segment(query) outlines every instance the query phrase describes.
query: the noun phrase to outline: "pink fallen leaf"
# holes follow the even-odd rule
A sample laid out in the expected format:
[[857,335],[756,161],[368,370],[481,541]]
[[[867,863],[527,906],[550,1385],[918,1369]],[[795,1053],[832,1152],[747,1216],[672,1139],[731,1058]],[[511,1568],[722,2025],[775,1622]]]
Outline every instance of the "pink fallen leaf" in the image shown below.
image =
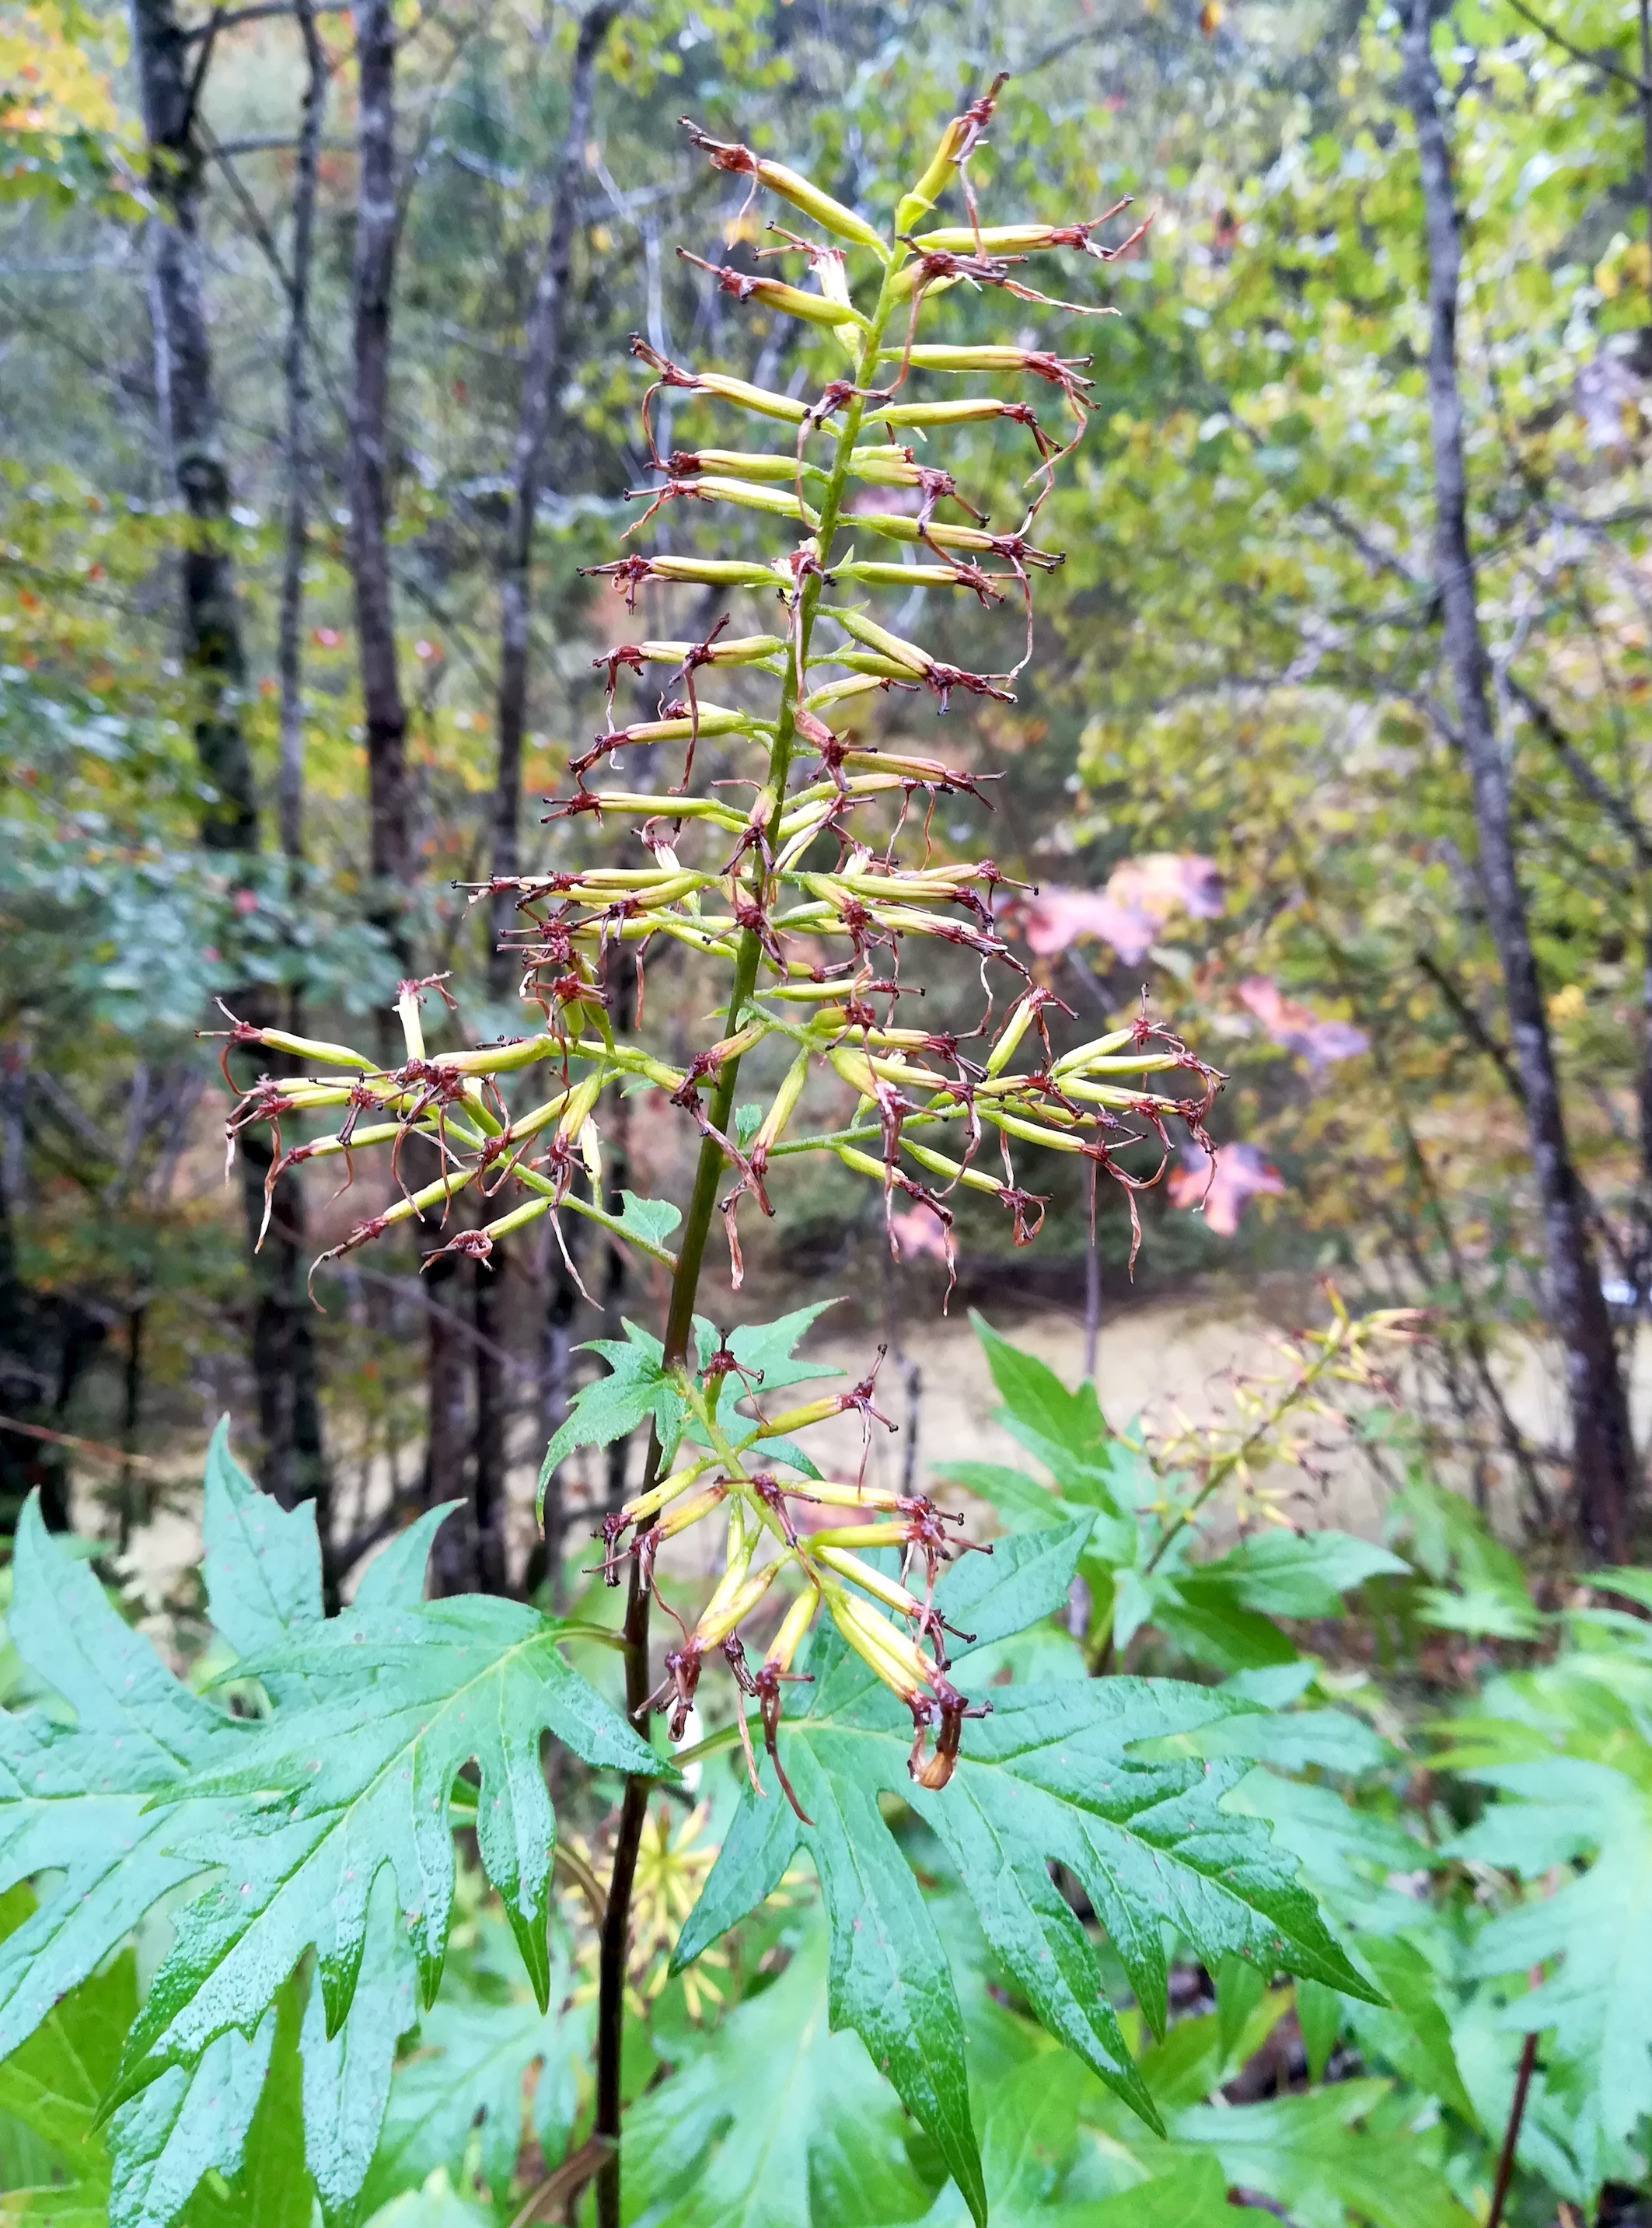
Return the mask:
[[1270,978],[1249,977],[1239,986],[1239,998],[1277,1044],[1305,1058],[1315,1070],[1340,1060],[1361,1055],[1370,1048],[1367,1034],[1348,1021],[1317,1016],[1309,1007],[1289,997]]
[[1219,1236],[1232,1237],[1236,1233],[1246,1201],[1255,1194],[1284,1195],[1286,1187],[1277,1169],[1254,1144],[1242,1142],[1224,1145],[1218,1153],[1213,1174],[1210,1156],[1196,1146],[1188,1145],[1168,1178],[1167,1193],[1172,1207],[1202,1209],[1207,1226]]
[[1121,862],[1110,877],[1107,892],[1115,900],[1164,920],[1178,908],[1198,919],[1217,918],[1224,908],[1224,893],[1220,869],[1210,857],[1194,854],[1158,853]]
[[1041,957],[1064,951],[1081,936],[1098,937],[1111,944],[1126,965],[1136,965],[1145,955],[1157,933],[1157,920],[1120,904],[1106,893],[1053,886],[1028,897],[1020,907],[1023,933],[1031,951]]
[[1220,875],[1213,861],[1201,855],[1160,853],[1123,861],[1113,870],[1103,892],[1051,885],[1015,901],[1015,910],[1029,948],[1041,957],[1065,951],[1080,937],[1095,937],[1111,944],[1124,966],[1139,964],[1173,913],[1180,910],[1199,919],[1219,915],[1224,902]]

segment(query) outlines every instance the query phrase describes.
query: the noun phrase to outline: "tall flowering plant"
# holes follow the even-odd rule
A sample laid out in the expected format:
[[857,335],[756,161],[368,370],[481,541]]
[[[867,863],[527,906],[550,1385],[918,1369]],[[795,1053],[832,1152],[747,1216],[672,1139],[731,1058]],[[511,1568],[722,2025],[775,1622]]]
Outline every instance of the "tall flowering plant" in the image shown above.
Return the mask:
[[[954,1194],[967,1188],[1002,1206],[1021,1245],[1036,1234],[1046,1202],[1021,1181],[1025,1152],[1075,1155],[1134,1194],[1164,1174],[1175,1123],[1199,1143],[1218,1076],[1147,1017],[1056,1054],[1047,1021],[1057,1001],[1001,934],[992,900],[1007,880],[991,859],[938,858],[929,822],[938,796],[981,796],[976,775],[953,763],[861,737],[855,721],[887,692],[1005,700],[1034,650],[1034,577],[1062,561],[1035,538],[1057,466],[1085,431],[1087,362],[1011,343],[963,346],[923,337],[954,288],[990,288],[1068,314],[1104,312],[1041,293],[1018,276],[1033,255],[1071,252],[1106,265],[1141,237],[1098,238],[1126,204],[1077,224],[983,224],[967,169],[992,117],[998,85],[956,118],[886,234],[788,166],[686,125],[711,163],[809,221],[814,235],[770,225],[806,282],[703,265],[735,301],[829,333],[843,362],[812,394],[789,395],[631,344],[654,376],[642,400],[642,428],[657,476],[640,524],[681,501],[735,508],[775,521],[781,546],[766,560],[637,551],[594,567],[634,611],[650,584],[711,589],[777,614],[767,631],[626,641],[605,653],[608,714],[547,816],[631,830],[650,863],[603,861],[477,888],[515,900],[522,994],[543,1017],[533,1033],[478,1048],[429,1053],[419,1019],[426,982],[401,985],[402,1060],[236,1023],[231,1035],[311,1065],[304,1080],[262,1079],[238,1104],[228,1130],[323,1113],[339,1117],[332,1134],[278,1150],[270,1178],[304,1161],[386,1152],[400,1194],[323,1260],[479,1196],[486,1210],[444,1248],[485,1262],[499,1241],[544,1217],[583,1216],[666,1269],[671,1293],[658,1350],[633,1334],[615,1374],[648,1393],[656,1433],[647,1485],[604,1525],[610,1579],[627,1556],[644,1594],[662,1543],[701,1522],[724,1527],[723,1580],[668,1659],[666,1693],[679,1735],[706,1655],[722,1654],[772,1738],[779,1685],[821,1610],[914,1714],[913,1775],[941,1786],[957,1751],[963,1700],[950,1681],[933,1581],[960,1543],[929,1499],[799,1472],[776,1444],[848,1407],[874,1418],[872,1386],[768,1413],[723,1341],[695,1353],[694,1316],[709,1233],[720,1218],[738,1288],[742,1210],[772,1214],[772,1185],[786,1159],[823,1153],[881,1188],[893,1250],[896,1202],[910,1200],[937,1218],[951,1264]],[[680,1067],[611,1015],[609,951],[644,955],[656,938],[675,939],[726,978],[720,1033]],[[699,1132],[698,1163],[684,1215],[659,1201],[611,1212],[600,1186],[604,1092],[650,1084]],[[1025,648],[1008,671],[979,672],[947,662],[877,617],[877,597],[918,591],[1021,607]],[[1024,517],[996,533],[932,454],[932,436],[997,419],[1026,429],[1035,455]],[[985,1008],[968,1036],[902,1024],[917,950],[938,940],[977,956]],[[651,405],[663,388],[700,396],[737,420],[783,429],[784,446],[658,450]],[[752,1133],[737,1136],[734,1098],[743,1060],[767,1043],[788,1054],[783,1079]],[[697,745],[736,738],[750,767],[744,811],[722,784],[693,786]],[[824,1069],[856,1094],[852,1118],[827,1130],[797,1130],[810,1076]],[[740,1628],[779,1582],[797,1589],[756,1670],[748,1668]],[[550,1450],[553,1461],[614,1418],[613,1379],[588,1395]],[[621,670],[661,676],[654,716],[621,725],[612,716]],[[1025,398],[1040,383],[1055,388],[1071,422],[1063,444]],[[797,1499],[843,1510],[842,1527],[799,1532],[788,1509]],[[766,680],[765,701],[725,705],[708,693],[736,675]],[[1020,390],[930,397],[923,389],[970,377]],[[954,185],[968,221],[920,230]],[[882,1576],[863,1553],[885,1544],[901,1550],[904,1578]],[[530,1104],[509,1094],[547,1069],[556,1088]],[[621,752],[654,772],[652,787],[621,785]],[[903,508],[846,507],[860,490],[888,490]],[[436,1156],[436,1173],[413,1184],[410,1141]],[[1154,1086],[1180,1073],[1191,1092]]]
[[[1133,1745],[1245,1705],[1200,1690],[1123,1679],[1006,1694],[990,1726],[983,1687],[951,1649],[1005,1637],[1064,1602],[1086,1526],[1063,1524],[960,1562],[960,1524],[925,1495],[868,1482],[875,1370],[848,1391],[805,1399],[786,1325],[719,1334],[695,1310],[708,1243],[720,1220],[738,1286],[743,1220],[770,1214],[784,1162],[824,1154],[881,1190],[892,1247],[909,1211],[934,1218],[951,1265],[954,1202],[966,1190],[998,1203],[1025,1244],[1042,1220],[1028,1158],[1069,1155],[1134,1195],[1164,1175],[1178,1132],[1201,1149],[1218,1074],[1147,1017],[1060,1051],[1048,1028],[1054,999],[1004,937],[998,866],[937,851],[935,801],[982,795],[971,771],[858,726],[883,695],[1009,700],[1034,649],[1034,583],[1061,560],[1039,536],[1057,469],[1085,429],[1087,358],[932,336],[959,286],[1065,315],[1107,313],[1041,292],[1022,277],[1034,256],[1071,254],[1105,266],[1140,234],[1106,240],[1124,204],[1079,223],[983,223],[969,177],[999,86],[951,122],[928,166],[882,229],[784,163],[687,126],[712,165],[784,206],[755,268],[703,266],[726,295],[823,336],[830,374],[796,396],[631,344],[650,375],[640,408],[653,474],[633,534],[689,501],[774,522],[772,554],[718,556],[636,547],[594,567],[635,613],[644,588],[713,590],[734,607],[698,639],[635,637],[603,653],[607,713],[548,816],[591,824],[582,861],[473,892],[517,913],[509,938],[535,1026],[505,1041],[432,1052],[420,1018],[429,980],[400,986],[400,1059],[241,1024],[228,1032],[308,1071],[258,1083],[229,1118],[230,1144],[253,1124],[275,1131],[271,1182],[298,1162],[384,1156],[391,1198],[324,1260],[415,1223],[477,1262],[534,1221],[581,1217],[662,1267],[670,1283],[658,1335],[628,1322],[547,1450],[545,1476],[573,1449],[650,1431],[641,1487],[601,1524],[605,1575],[625,1584],[626,1725],[561,1660],[591,1630],[469,1597],[419,1606],[422,1559],[312,1635],[263,1662],[304,1666],[324,1715],[348,1663],[391,1759],[379,1778],[361,1741],[330,1748],[304,1708],[284,1700],[251,1764],[195,1782],[214,1796],[283,1788],[320,1837],[298,1872],[337,1861],[319,1900],[283,1892],[281,1945],[317,1943],[330,2032],[349,2012],[374,1868],[393,1865],[429,1993],[446,1923],[429,1839],[459,1764],[476,1758],[477,1843],[543,1996],[549,1815],[537,1753],[541,1730],[627,1777],[601,1898],[596,2100],[590,2154],[602,2228],[618,2228],[620,2052],[633,1894],[651,1781],[673,1767],[637,1736],[657,1706],[681,1739],[708,1658],[732,1674],[747,1792],[676,1953],[691,1960],[773,1888],[801,1846],[815,1859],[830,1929],[833,2022],[855,2026],[984,2218],[958,2012],[943,1946],[875,1801],[897,1783],[947,1843],[996,1951],[1043,2020],[1150,2122],[1158,2122],[1077,1920],[1051,1885],[1050,1860],[1070,1866],[1104,1917],[1150,2026],[1163,2026],[1165,1918],[1201,1946],[1363,1988],[1258,1824],[1218,1811],[1226,1764],[1137,1762]],[[130,2090],[246,2016],[247,1989],[224,1978],[266,1924],[259,1906],[234,1900],[182,1943],[128,2047]],[[612,1093],[651,1087],[693,1128],[694,1180],[682,1204],[604,1191],[604,1128]],[[715,1034],[684,1062],[668,1058],[613,989],[663,938],[721,979]],[[950,429],[1002,422],[1029,442],[1025,515],[997,532],[936,456]],[[920,591],[1004,613],[1020,654],[1005,671],[958,666],[908,636],[885,605]],[[656,1680],[648,1642],[660,1550],[690,1527],[718,1527],[720,1577],[695,1622],[678,1617]],[[940,943],[977,963],[983,1007],[967,1033],[912,1026],[919,953]],[[660,449],[661,396],[691,396],[711,424],[759,427],[759,445]],[[822,1474],[799,1438],[848,1412],[864,1431],[856,1475]],[[1092,1392],[1064,1397],[1094,1506],[1105,1502],[1103,1428]],[[779,1079],[765,1108],[736,1109],[741,1069],[756,1052]],[[650,717],[616,720],[624,672],[659,683]],[[851,1113],[811,1128],[814,1078]],[[709,782],[699,746],[714,738],[740,778]],[[935,205],[956,188],[964,221],[935,225]],[[291,1126],[322,1115],[332,1128],[291,1143]],[[1033,404],[1053,389],[1061,430]]]

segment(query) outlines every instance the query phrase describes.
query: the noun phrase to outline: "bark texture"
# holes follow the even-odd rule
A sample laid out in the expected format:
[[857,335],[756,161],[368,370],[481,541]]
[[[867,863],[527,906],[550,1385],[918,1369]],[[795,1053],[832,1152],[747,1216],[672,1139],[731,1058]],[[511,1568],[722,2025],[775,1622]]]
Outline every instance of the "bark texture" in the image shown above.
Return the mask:
[[66,1450],[51,1438],[13,1428],[21,1423],[45,1434],[62,1431],[74,1381],[104,1336],[103,1326],[74,1303],[26,1284],[18,1271],[9,1186],[0,1179],[0,1535],[13,1537],[23,1502],[30,1492],[39,1492],[42,1515],[49,1529],[67,1530],[70,1521],[70,1477]]
[[282,848],[291,861],[302,857],[304,741],[302,695],[304,576],[309,541],[310,357],[308,324],[317,178],[328,80],[326,55],[317,27],[312,0],[294,0],[294,11],[304,40],[307,73],[295,170],[289,323],[285,357],[286,509],[278,630],[279,736],[278,813]]
[[[167,464],[189,522],[181,569],[182,651],[194,706],[193,733],[206,791],[199,836],[205,848],[252,856],[259,847],[259,808],[243,716],[246,665],[229,534],[230,487],[222,454],[202,279],[201,218],[203,160],[196,119],[200,91],[213,49],[211,34],[195,40],[178,24],[172,0],[132,0],[133,50],[150,155],[148,182],[158,212],[150,228],[150,291],[157,398]],[[304,1195],[291,1174],[275,1185],[269,1243],[249,1255],[255,1298],[251,1352],[265,1444],[265,1484],[286,1503],[314,1495],[325,1539],[327,1482],[312,1329],[303,1284]],[[268,1149],[259,1146],[240,1155],[250,1249],[263,1217]],[[266,1022],[282,1019],[269,992],[247,985],[234,994],[246,1019]]]
[[1482,887],[1504,983],[1513,1057],[1520,1084],[1542,1217],[1549,1311],[1564,1353],[1572,1428],[1573,1486],[1578,1524],[1589,1552],[1604,1560],[1625,1559],[1636,1467],[1619,1359],[1589,1232],[1586,1203],[1570,1150],[1561,1095],[1512,835],[1508,776],[1491,714],[1489,663],[1481,625],[1468,527],[1468,496],[1457,335],[1462,240],[1431,42],[1431,0],[1410,0],[1405,39],[1405,91],[1416,123],[1426,234],[1430,330],[1428,384],[1437,505],[1437,567],[1445,647],[1453,677],[1463,749],[1473,792]]
[[202,154],[195,123],[200,86],[210,54],[208,40],[194,54],[170,0],[132,0],[133,48],[149,151],[148,185],[159,213],[149,228],[149,285],[158,404],[167,465],[189,522],[182,562],[184,659],[192,686],[194,740],[208,790],[202,819],[202,841],[209,848],[252,850],[258,844],[257,807],[251,760],[240,716],[246,671],[232,562],[227,539],[230,490],[221,449],[203,292],[200,225]]
[[[547,245],[527,325],[523,381],[512,461],[512,487],[500,574],[501,640],[496,720],[497,752],[490,870],[496,877],[519,874],[522,745],[526,721],[532,544],[547,440],[555,411],[566,355],[568,283],[578,216],[579,180],[591,118],[595,59],[619,8],[599,0],[580,18],[570,80],[567,130],[553,199]],[[515,915],[510,897],[500,894],[492,902],[489,982],[493,996],[505,997],[513,987],[513,957],[497,949]]]
[[405,943],[402,924],[413,868],[413,809],[406,750],[407,714],[400,682],[387,541],[390,509],[387,421],[393,295],[400,224],[396,190],[395,115],[396,38],[391,0],[356,0],[354,13],[359,81],[359,182],[352,278],[354,385],[349,432],[350,547],[368,769],[371,870],[387,925]]

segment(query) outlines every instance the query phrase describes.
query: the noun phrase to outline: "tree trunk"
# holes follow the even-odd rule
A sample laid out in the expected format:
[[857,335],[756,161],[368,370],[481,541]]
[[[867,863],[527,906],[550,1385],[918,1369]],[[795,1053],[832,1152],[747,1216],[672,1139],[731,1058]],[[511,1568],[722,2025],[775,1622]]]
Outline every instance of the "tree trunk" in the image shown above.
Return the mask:
[[[261,1484],[286,1508],[313,1499],[324,1558],[331,1538],[330,1482],[322,1437],[319,1373],[305,1278],[309,1256],[302,1189],[291,1172],[276,1184],[264,1245],[252,1258],[258,1294],[253,1332],[252,1357],[264,1455]],[[271,1151],[263,1136],[243,1133],[239,1146],[249,1248],[256,1244],[265,1209],[264,1185]]]
[[[157,395],[168,464],[189,520],[182,567],[182,650],[194,705],[193,733],[207,791],[199,835],[204,848],[252,857],[259,845],[259,806],[242,716],[246,668],[228,531],[230,489],[221,449],[203,290],[199,219],[203,166],[195,115],[212,40],[202,39],[195,54],[169,0],[132,0],[133,46],[150,153],[148,184],[159,214],[150,227],[150,291]],[[304,1200],[297,1178],[290,1174],[276,1187],[270,1245],[250,1257],[255,1297],[252,1357],[265,1440],[266,1483],[284,1500],[315,1495],[324,1540],[326,1483],[316,1362],[307,1301],[303,1290]],[[262,1220],[267,1152],[245,1138],[240,1157],[250,1245]],[[281,1019],[253,987],[235,993],[247,1019]]]
[[[496,877],[519,874],[522,765],[526,709],[532,542],[546,439],[555,407],[565,353],[567,285],[578,213],[578,182],[590,120],[595,57],[618,9],[608,0],[598,0],[580,18],[570,84],[567,128],[552,207],[546,250],[527,327],[523,381],[512,464],[512,491],[500,569],[501,643],[497,709],[497,754],[490,870]],[[515,917],[511,899],[501,894],[491,901],[489,984],[493,996],[504,997],[515,985],[512,957],[497,948]]]
[[246,672],[231,558],[226,542],[230,490],[221,445],[202,287],[199,214],[203,163],[195,122],[200,84],[210,48],[204,40],[192,65],[188,35],[176,22],[171,0],[132,0],[133,46],[150,153],[147,183],[159,214],[149,227],[149,278],[157,395],[169,471],[188,513],[189,525],[182,560],[182,611],[185,663],[192,686],[194,741],[208,787],[201,830],[202,844],[213,849],[251,851],[258,845],[257,807],[251,760],[240,715]]
[[355,0],[354,10],[359,79],[359,182],[352,282],[354,386],[349,447],[350,544],[368,770],[371,874],[381,916],[395,938],[405,942],[404,914],[412,896],[413,818],[406,750],[407,716],[400,683],[387,536],[389,515],[387,406],[393,290],[400,224],[394,144],[396,39],[391,0]]
[[[61,1387],[66,1373],[53,1334],[51,1298],[26,1284],[19,1273],[13,1233],[13,1168],[0,1168],[0,1415],[45,1431],[54,1428],[54,1390]],[[51,1440],[0,1426],[0,1535],[11,1539],[28,1494],[38,1490],[42,1516],[49,1529],[68,1529],[70,1483],[66,1450]],[[4,1047],[6,1085],[20,1098],[27,1078],[12,1066],[16,1047]]]
[[1585,1202],[1568,1143],[1562,1101],[1512,837],[1508,775],[1493,723],[1469,533],[1456,326],[1462,249],[1447,143],[1438,109],[1439,82],[1431,48],[1431,0],[1411,0],[1405,38],[1405,91],[1416,122],[1426,234],[1430,322],[1429,395],[1437,503],[1437,561],[1444,635],[1476,819],[1481,880],[1505,987],[1511,1042],[1524,1103],[1542,1217],[1549,1305],[1564,1353],[1572,1425],[1573,1485],[1578,1525],[1591,1554],[1609,1561],[1626,1557],[1636,1465],[1619,1359],[1588,1232]]
[[291,861],[302,858],[304,737],[302,693],[304,573],[308,546],[310,401],[308,315],[321,135],[328,82],[327,60],[316,25],[312,0],[293,0],[304,44],[308,72],[296,162],[290,317],[285,360],[286,513],[278,631],[279,735],[278,814],[282,849]]

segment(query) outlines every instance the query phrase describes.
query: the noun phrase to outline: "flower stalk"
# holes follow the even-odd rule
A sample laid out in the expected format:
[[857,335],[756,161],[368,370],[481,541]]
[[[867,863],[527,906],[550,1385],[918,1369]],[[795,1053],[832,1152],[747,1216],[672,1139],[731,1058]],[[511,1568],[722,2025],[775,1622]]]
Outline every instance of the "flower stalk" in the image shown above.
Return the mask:
[[[563,1252],[562,1217],[586,1217],[669,1270],[650,1447],[640,1490],[602,1524],[605,1577],[629,1584],[624,1628],[628,1710],[639,1726],[662,1705],[682,1737],[706,1660],[720,1655],[740,1689],[738,1727],[753,1785],[764,1793],[757,1731],[782,1798],[804,1815],[781,1760],[782,1691],[820,1614],[912,1714],[914,1781],[944,1788],[973,1706],[951,1681],[937,1578],[967,1543],[931,1500],[867,1483],[877,1376],[771,1416],[727,1346],[697,1346],[695,1309],[709,1239],[720,1219],[738,1289],[741,1211],[771,1215],[773,1171],[801,1153],[823,1153],[881,1188],[892,1251],[902,1199],[937,1218],[952,1264],[953,1193],[965,1188],[1002,1207],[1018,1245],[1036,1235],[1047,1202],[1020,1179],[1023,1147],[1084,1157],[1134,1198],[1169,1165],[1173,1121],[1200,1146],[1220,1075],[1148,1018],[1056,1056],[1048,1031],[1054,999],[1005,939],[996,900],[1007,880],[993,862],[937,856],[931,826],[938,798],[983,796],[983,776],[908,746],[884,748],[854,722],[893,690],[948,704],[958,695],[1008,701],[1033,648],[1034,577],[1063,561],[1032,537],[1062,454],[1019,393],[928,396],[927,381],[962,375],[1055,385],[1083,434],[1089,387],[1079,360],[1017,345],[921,341],[922,323],[961,284],[1067,311],[1009,275],[1011,260],[1067,250],[1106,263],[1092,235],[1120,210],[1075,224],[982,227],[966,167],[992,116],[997,85],[956,118],[886,232],[785,164],[688,127],[709,160],[829,233],[761,252],[806,259],[797,283],[735,266],[703,266],[714,284],[756,312],[790,318],[841,361],[810,400],[673,362],[637,338],[632,350],[654,375],[640,405],[647,451],[657,471],[631,536],[667,505],[688,502],[782,535],[772,558],[634,551],[593,567],[634,611],[643,589],[693,583],[752,604],[749,631],[724,618],[700,642],[639,635],[592,660],[606,676],[605,726],[568,763],[571,792],[548,801],[551,821],[589,817],[602,836],[637,837],[652,861],[500,877],[473,889],[473,901],[516,910],[505,941],[541,1026],[506,1043],[430,1053],[420,1014],[431,982],[400,986],[405,1058],[388,1068],[349,1047],[231,1025],[231,1042],[263,1044],[312,1066],[302,1080],[259,1083],[230,1117],[230,1145],[253,1122],[273,1130],[272,1176],[306,1158],[387,1150],[395,1200],[357,1226],[326,1261],[474,1192],[487,1212],[447,1245],[484,1264],[499,1238],[545,1217]],[[645,1084],[696,1128],[699,1151],[674,1251],[655,1220],[612,1214],[601,1190],[601,1111],[609,1085]],[[627,1782],[616,1836],[599,1954],[598,2219],[618,2228],[619,2058],[631,1895],[650,1783]],[[717,1038],[679,1066],[610,1015],[611,947],[630,948],[638,975],[656,938],[674,940],[725,978]],[[922,589],[1024,614],[1025,648],[1011,670],[980,673],[951,663],[866,611],[865,591]],[[996,533],[947,471],[907,443],[1000,419],[1031,432],[1037,459],[1019,528]],[[723,1578],[692,1627],[683,1617],[656,1683],[648,1646],[659,1550],[683,1529],[724,1526]],[[983,1010],[967,1034],[900,1025],[909,956],[930,943],[967,951],[980,970]],[[658,455],[650,407],[662,386],[789,432],[791,448],[703,446]],[[862,1426],[860,1476],[821,1480],[792,1459],[791,1433],[851,1412]],[[736,1135],[735,1098],[744,1063],[757,1051],[782,1054],[783,1077],[751,1136]],[[696,746],[713,737],[744,758],[750,798],[693,784]],[[661,676],[656,716],[615,726],[619,669]],[[808,1090],[822,1075],[854,1095],[850,1118],[811,1129]],[[970,222],[912,239],[913,227],[957,184]],[[779,1601],[777,1627],[752,1671],[740,1628]],[[326,1115],[332,1134],[281,1148],[280,1121]],[[850,489],[891,490],[887,509],[854,509],[854,544],[842,547]],[[549,1062],[555,1088],[533,1104],[534,1071]],[[868,1556],[897,1550],[900,1575]],[[997,1021],[1002,976],[1015,994]]]

